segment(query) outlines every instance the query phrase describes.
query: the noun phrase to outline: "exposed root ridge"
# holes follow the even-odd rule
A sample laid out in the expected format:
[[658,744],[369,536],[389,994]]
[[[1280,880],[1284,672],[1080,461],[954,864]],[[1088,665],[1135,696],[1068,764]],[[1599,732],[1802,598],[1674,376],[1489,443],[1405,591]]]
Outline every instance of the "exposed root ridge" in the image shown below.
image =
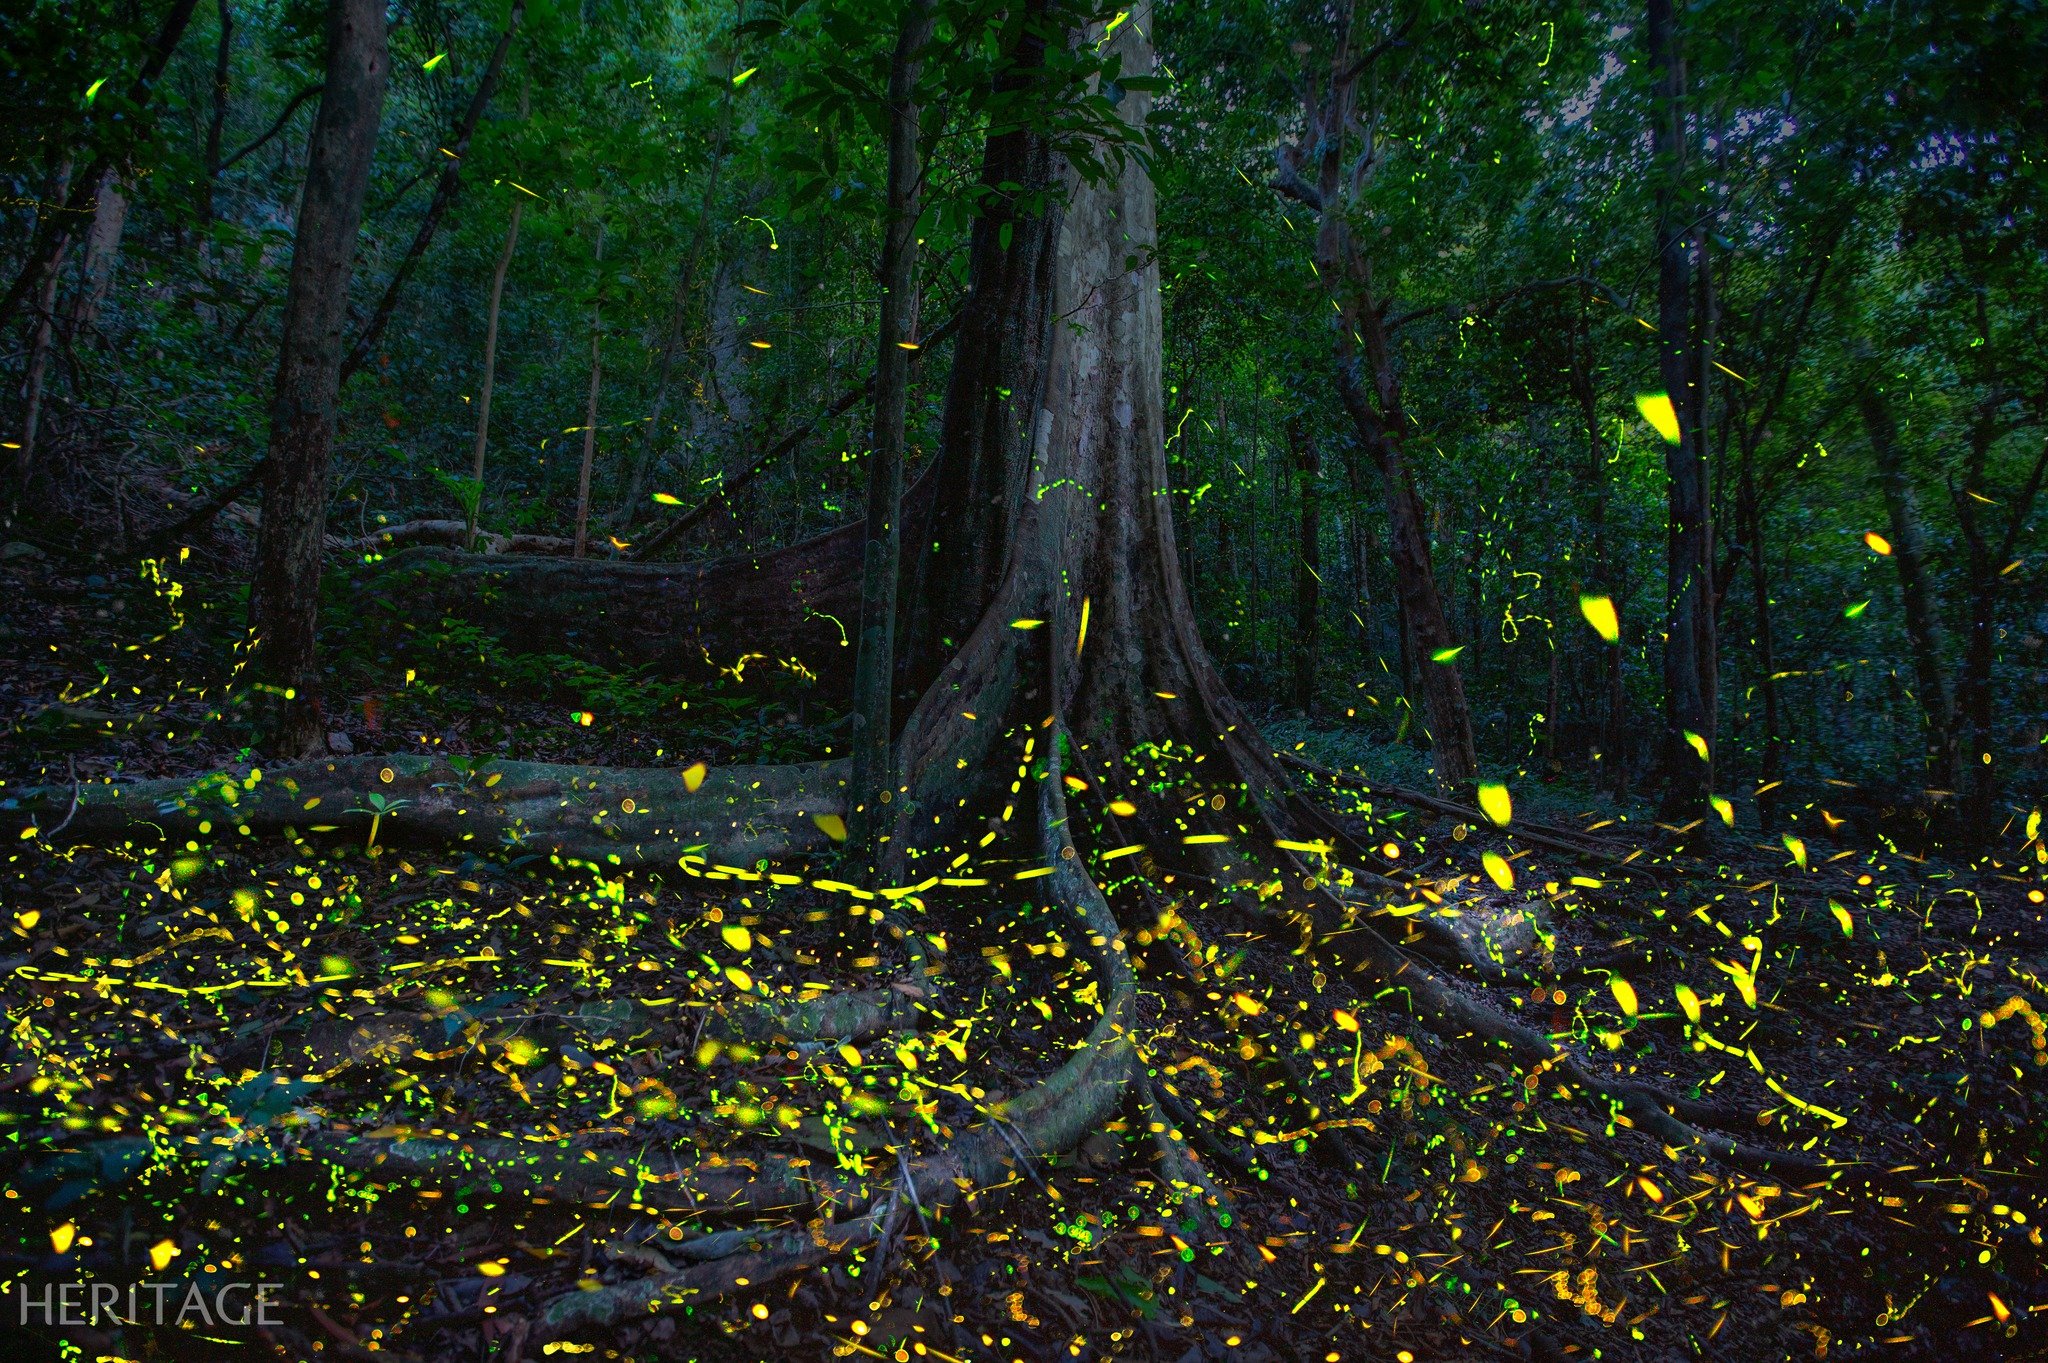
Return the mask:
[[1049,880],[1052,897],[1078,915],[1108,985],[1102,1015],[1071,1059],[1033,1089],[986,1111],[987,1121],[954,1139],[936,1153],[913,1161],[899,1157],[899,1177],[878,1189],[865,1212],[849,1219],[749,1238],[760,1247],[670,1273],[589,1291],[566,1292],[544,1306],[533,1324],[535,1338],[545,1340],[640,1318],[774,1280],[852,1250],[886,1244],[907,1200],[924,1217],[935,1216],[971,1190],[1008,1183],[1034,1159],[1070,1149],[1114,1112],[1135,1074],[1135,1053],[1129,1033],[1135,1018],[1136,984],[1124,943],[1106,901],[1085,868],[1070,838],[1056,742],[1047,749],[1048,772],[1040,782],[1040,831],[1053,873]]

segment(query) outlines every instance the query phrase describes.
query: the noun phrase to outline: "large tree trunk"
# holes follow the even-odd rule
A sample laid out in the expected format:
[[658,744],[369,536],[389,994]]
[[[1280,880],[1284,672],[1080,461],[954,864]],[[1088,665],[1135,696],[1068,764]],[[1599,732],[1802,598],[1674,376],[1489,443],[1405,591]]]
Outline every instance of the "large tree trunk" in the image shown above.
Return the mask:
[[904,0],[888,83],[886,219],[880,278],[883,293],[878,333],[871,448],[865,519],[860,617],[852,710],[851,800],[853,848],[877,874],[898,860],[895,847],[883,847],[874,834],[886,824],[882,811],[895,797],[893,701],[911,351],[915,348],[917,237],[923,170],[916,88],[933,25],[933,0]]
[[1689,822],[1707,815],[1712,791],[1715,700],[1710,486],[1704,445],[1703,355],[1696,332],[1693,301],[1691,208],[1678,193],[1686,152],[1683,64],[1677,54],[1671,0],[1649,0],[1645,38],[1658,91],[1652,143],[1656,169],[1659,371],[1679,425],[1678,439],[1666,445],[1669,498],[1667,533],[1667,609],[1664,650],[1663,812],[1667,818]]
[[[903,616],[900,684],[912,698],[924,691],[950,653],[966,641],[1001,581],[1046,396],[1054,277],[1063,213],[1062,200],[1070,172],[1045,139],[1020,126],[991,134],[986,144],[980,181],[984,207],[970,231],[970,295],[962,306],[943,412],[940,450],[928,476],[929,500],[906,517],[915,547]],[[1027,0],[1027,22],[1018,26],[1018,44],[996,85],[996,94],[1016,98],[1043,61],[1045,0]]]
[[1895,422],[1883,391],[1868,381],[1858,391],[1857,402],[1891,529],[1891,554],[1899,580],[1917,694],[1925,725],[1927,772],[1935,787],[1950,788],[1955,780],[1954,717],[1945,664],[1941,624],[1927,578],[1925,540],[1909,472]]
[[262,679],[285,694],[268,741],[277,752],[304,753],[323,736],[316,636],[331,447],[335,432],[339,366],[354,255],[389,71],[382,0],[330,0],[327,18],[326,82],[311,144],[308,168],[295,239],[264,478],[263,517],[250,607]]

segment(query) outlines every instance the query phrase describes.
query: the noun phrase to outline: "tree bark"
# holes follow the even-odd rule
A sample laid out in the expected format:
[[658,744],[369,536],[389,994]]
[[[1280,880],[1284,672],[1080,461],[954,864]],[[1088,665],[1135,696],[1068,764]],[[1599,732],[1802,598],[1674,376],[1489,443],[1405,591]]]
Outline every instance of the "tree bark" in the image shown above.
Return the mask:
[[[60,213],[46,215],[39,223],[22,265],[0,303],[0,330],[8,326],[23,303],[59,268],[70,241],[71,225],[85,217],[91,208],[89,199],[114,163],[109,155],[97,155],[76,179]],[[127,107],[140,112],[149,102],[154,89],[188,25],[198,0],[173,0],[163,22],[145,50],[142,67],[126,92]]]
[[604,226],[601,220],[597,223],[594,259],[598,267],[598,281],[593,302],[591,332],[591,365],[579,476],[574,538],[574,557],[581,559],[585,555],[589,509],[590,489],[594,459],[601,380],[602,307],[602,268],[604,237]]
[[1870,448],[1877,482],[1887,510],[1893,563],[1899,580],[1918,700],[1925,728],[1926,770],[1936,788],[1952,788],[1955,778],[1954,708],[1949,691],[1941,623],[1927,577],[1925,538],[1897,427],[1884,392],[1872,381],[1866,381],[1857,392],[1858,409]]
[[917,221],[921,210],[922,155],[916,89],[934,21],[934,0],[903,0],[888,86],[886,221],[880,279],[882,289],[864,539],[861,605],[852,711],[851,778],[852,846],[877,875],[896,860],[895,849],[882,845],[883,809],[895,796],[893,712],[909,373],[916,314]]
[[477,424],[473,454],[471,500],[466,508],[464,546],[472,549],[482,504],[491,409],[495,380],[495,366],[503,293],[508,272],[516,249],[524,199],[515,197],[509,219],[504,245],[494,270],[488,307],[483,375],[477,406]]
[[1321,472],[1320,452],[1313,436],[1297,416],[1287,422],[1287,434],[1299,478],[1299,529],[1295,583],[1296,620],[1294,633],[1292,698],[1295,707],[1307,713],[1314,707],[1319,649],[1320,561],[1319,495],[1316,484]]
[[1757,799],[1760,823],[1768,830],[1776,824],[1777,803],[1775,793],[1783,778],[1783,736],[1776,675],[1774,627],[1762,509],[1754,477],[1752,453],[1745,452],[1738,496],[1738,515],[1750,562],[1757,647],[1758,684],[1763,706],[1764,740]]
[[1689,821],[1707,816],[1713,787],[1715,726],[1711,504],[1704,441],[1703,375],[1705,358],[1696,334],[1687,205],[1680,198],[1680,184],[1686,158],[1685,79],[1670,0],[1648,0],[1645,37],[1657,93],[1652,142],[1658,177],[1656,230],[1659,369],[1680,429],[1677,441],[1667,443],[1665,462],[1669,485],[1666,562],[1667,610],[1663,653],[1664,709],[1662,812],[1667,819]]
[[[1001,584],[1049,383],[1053,282],[1071,171],[1044,135],[1020,123],[990,133],[977,189],[984,209],[971,226],[968,297],[962,305],[943,411],[939,451],[927,479],[932,491],[907,521],[915,548],[904,609],[901,684],[912,695],[923,694],[950,653],[966,641]],[[1033,81],[1044,78],[1046,0],[1026,0],[1017,40],[993,86],[997,98],[1024,99]]]
[[222,166],[222,142],[228,105],[233,26],[229,0],[217,0],[218,38],[210,95],[210,108],[200,177],[196,190],[196,213],[202,252],[210,252],[208,241],[215,214],[215,195]]
[[277,751],[300,754],[314,747],[323,734],[316,636],[330,454],[335,432],[342,336],[358,232],[389,72],[382,0],[330,0],[327,17],[326,85],[314,131],[294,245],[264,480],[263,514],[250,607],[261,676],[286,702],[276,710],[269,743]]
[[363,331],[352,344],[341,366],[340,378],[343,385],[365,363],[387,327],[405,285],[423,257],[443,218],[461,189],[461,167],[475,130],[495,93],[512,41],[522,23],[525,0],[513,0],[507,26],[499,37],[477,87],[456,128],[453,143],[444,150],[450,153],[436,183],[435,193],[407,251],[385,287]]
[[[50,356],[56,332],[56,309],[62,262],[70,240],[68,232],[58,238],[37,296],[22,387],[22,421],[13,463],[15,493],[24,506],[35,471],[35,456],[43,412],[43,400]],[[51,200],[66,201],[73,167],[68,157],[58,172]]]
[[[1338,311],[1333,364],[1339,395],[1381,477],[1409,677],[1422,692],[1437,781],[1447,790],[1459,790],[1477,779],[1477,763],[1463,682],[1455,663],[1453,637],[1434,572],[1428,518],[1404,448],[1407,419],[1384,315],[1374,296],[1370,262],[1359,249],[1346,221],[1342,159],[1345,131],[1351,126],[1357,79],[1386,44],[1355,60],[1347,32],[1338,42],[1326,97],[1311,113],[1308,138],[1281,150],[1276,188],[1314,208],[1320,217],[1316,246],[1316,270]],[[1316,183],[1309,185],[1301,173],[1313,155]]]
[[92,326],[112,287],[130,203],[116,171],[110,170],[105,173],[97,196],[93,223],[88,235],[77,289],[65,313],[64,332],[67,342]]

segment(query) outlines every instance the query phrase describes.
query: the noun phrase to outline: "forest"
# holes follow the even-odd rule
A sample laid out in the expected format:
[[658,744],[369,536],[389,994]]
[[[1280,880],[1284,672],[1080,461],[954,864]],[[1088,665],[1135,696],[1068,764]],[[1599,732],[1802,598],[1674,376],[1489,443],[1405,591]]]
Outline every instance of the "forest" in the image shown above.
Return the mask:
[[2048,10],[2030,0],[1263,0],[6,0],[0,33],[0,1341],[28,1360],[1205,1360],[1998,1360],[2048,1356],[2048,841]]

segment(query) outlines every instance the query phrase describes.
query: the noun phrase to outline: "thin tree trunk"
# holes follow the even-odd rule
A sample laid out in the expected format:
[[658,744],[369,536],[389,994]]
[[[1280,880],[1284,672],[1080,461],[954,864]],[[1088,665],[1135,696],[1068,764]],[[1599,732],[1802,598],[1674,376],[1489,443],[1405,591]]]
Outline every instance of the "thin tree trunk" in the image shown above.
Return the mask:
[[[1349,231],[1344,194],[1344,141],[1351,126],[1357,80],[1388,43],[1355,60],[1347,32],[1336,45],[1326,99],[1311,115],[1309,139],[1282,149],[1277,189],[1314,207],[1320,218],[1316,246],[1316,269],[1338,310],[1333,363],[1339,394],[1381,476],[1405,645],[1413,678],[1422,692],[1437,781],[1448,790],[1460,789],[1477,779],[1477,764],[1468,707],[1443,600],[1434,573],[1428,517],[1406,456],[1405,433],[1408,419],[1402,405],[1398,375],[1382,311],[1375,302],[1370,263]],[[1312,157],[1317,182],[1310,186],[1301,173]]]
[[591,365],[578,487],[573,556],[579,559],[585,556],[588,524],[590,487],[594,460],[599,400],[601,384],[602,268],[604,237],[604,226],[601,220],[597,223],[594,259],[599,268],[597,292],[593,300],[591,336]]
[[[1560,725],[1560,674],[1561,658],[1554,626],[1545,632],[1548,645],[1548,669],[1542,745],[1544,772],[1553,776],[1557,770],[1557,735]],[[1559,616],[1553,595],[1550,616],[1553,621]]]
[[855,846],[875,870],[902,862],[898,849],[884,846],[882,807],[895,800],[893,716],[896,670],[895,650],[909,375],[916,311],[917,222],[923,173],[916,88],[934,23],[934,0],[904,0],[888,85],[887,219],[880,276],[883,292],[877,351],[873,435],[865,521],[861,610],[854,690],[850,798]]
[[2007,529],[1995,547],[1990,541],[1974,496],[1984,482],[1988,454],[1996,436],[1996,395],[1982,404],[1973,431],[1962,484],[1952,497],[1965,536],[1969,579],[1968,616],[1962,672],[1956,688],[1958,717],[1968,741],[1961,754],[1964,823],[1968,836],[1984,842],[1995,836],[1995,817],[2000,778],[1994,669],[1997,657],[1999,603],[2019,537],[2028,523],[2048,472],[2048,438],[2044,442],[2026,484],[2008,501]]
[[1319,639],[1320,551],[1319,497],[1316,485],[1321,469],[1320,451],[1312,434],[1307,431],[1299,417],[1289,418],[1286,429],[1299,477],[1299,532],[1295,586],[1296,608],[1292,691],[1294,706],[1306,713],[1312,709],[1315,697]]
[[[647,480],[654,467],[661,437],[660,427],[670,392],[677,357],[684,347],[692,304],[696,300],[696,278],[707,245],[714,234],[712,215],[730,134],[733,88],[729,78],[723,83],[721,117],[701,200],[697,228],[689,254],[678,274],[671,313],[657,367],[657,382],[645,438],[632,468],[619,528],[622,537],[643,514]],[[728,54],[728,77],[734,64]]]
[[[71,240],[68,233],[60,236],[37,297],[22,388],[23,410],[20,438],[14,456],[15,490],[24,503],[35,471],[35,456],[41,423],[49,360],[56,331],[56,306],[63,257]],[[67,157],[57,174],[50,201],[67,201],[73,162]]]
[[[70,240],[71,225],[85,218],[91,206],[88,197],[97,190],[107,170],[114,165],[108,156],[97,156],[74,182],[61,213],[48,214],[39,221],[22,266],[0,303],[0,329],[6,328],[24,302],[42,287],[44,279],[57,271]],[[145,52],[142,68],[127,92],[127,107],[139,111],[149,103],[155,86],[190,21],[198,0],[172,0],[171,8]]]
[[456,128],[453,141],[445,150],[449,153],[428,208],[404,257],[385,287],[366,326],[350,348],[339,372],[343,384],[365,363],[387,327],[404,286],[423,257],[442,220],[460,191],[462,160],[466,155],[473,135],[495,92],[513,39],[523,20],[525,0],[513,0],[507,25],[501,33],[472,98]]
[[1776,674],[1774,628],[1762,510],[1754,477],[1753,454],[1745,450],[1740,475],[1738,510],[1739,529],[1748,547],[1753,591],[1759,690],[1762,701],[1764,737],[1757,803],[1760,822],[1765,829],[1775,827],[1778,783],[1783,780],[1783,741]]
[[1892,560],[1899,580],[1918,701],[1924,722],[1927,771],[1935,787],[1951,788],[1955,779],[1954,709],[1947,680],[1941,622],[1927,579],[1925,538],[1897,427],[1884,392],[1873,382],[1867,382],[1858,390],[1857,401],[1889,521]]
[[[1582,328],[1574,330],[1568,379],[1579,405],[1587,441],[1586,485],[1590,499],[1589,516],[1592,529],[1593,576],[1581,590],[1588,595],[1607,595],[1617,608],[1624,595],[1620,588],[1609,523],[1609,494],[1606,453],[1599,426],[1598,397],[1592,374],[1592,357],[1580,347],[1585,338]],[[1604,695],[1598,749],[1609,766],[1606,772],[1617,795],[1626,787],[1628,765],[1626,711],[1622,648],[1619,641],[1602,645],[1596,658],[1595,685]]]
[[78,287],[65,313],[64,334],[67,343],[92,326],[112,287],[130,203],[114,171],[106,172],[97,200],[94,221],[88,234]]
[[523,209],[523,198],[514,198],[504,245],[494,270],[488,308],[483,375],[477,408],[477,422],[471,478],[472,485],[465,526],[464,547],[472,550],[482,503],[502,299],[507,276],[516,248]]
[[215,194],[221,169],[222,142],[228,104],[233,21],[228,0],[217,0],[218,40],[210,97],[210,110],[200,179],[196,188],[198,229],[203,257],[210,261],[209,236],[215,213]]
[[330,0],[327,15],[326,84],[311,143],[287,293],[250,609],[261,678],[283,695],[269,739],[272,749],[289,753],[309,751],[323,732],[317,652],[317,621],[331,450],[335,432],[342,336],[360,221],[379,129],[389,69],[383,0]]
[[1688,230],[1679,190],[1686,155],[1683,64],[1677,53],[1671,0],[1649,0],[1645,36],[1658,93],[1653,132],[1653,153],[1658,163],[1657,224],[1659,369],[1680,429],[1677,441],[1667,443],[1665,463],[1669,482],[1666,565],[1667,612],[1663,653],[1664,729],[1661,758],[1664,771],[1663,814],[1674,821],[1704,818],[1713,786],[1713,697],[1707,673],[1712,664],[1711,511],[1704,454]]

